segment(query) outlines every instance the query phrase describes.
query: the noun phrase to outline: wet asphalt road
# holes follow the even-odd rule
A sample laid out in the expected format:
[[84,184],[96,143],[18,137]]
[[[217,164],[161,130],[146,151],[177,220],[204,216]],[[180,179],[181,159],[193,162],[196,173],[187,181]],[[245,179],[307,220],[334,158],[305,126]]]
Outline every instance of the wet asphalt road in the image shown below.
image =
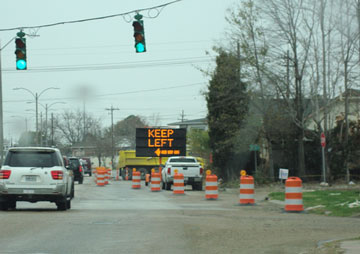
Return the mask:
[[338,218],[305,214],[283,214],[281,205],[263,200],[268,190],[256,190],[256,205],[249,207],[238,206],[238,197],[237,190],[220,193],[218,201],[205,201],[204,192],[187,190],[184,196],[174,196],[171,191],[152,192],[143,183],[140,190],[131,190],[131,182],[113,181],[110,185],[103,187],[96,186],[92,178],[86,177],[83,185],[75,184],[75,197],[72,201],[72,208],[67,211],[57,211],[55,204],[47,202],[34,203],[18,202],[16,211],[0,211],[0,253],[35,253],[39,254],[76,253],[235,253],[304,253],[316,253],[316,246],[322,241],[355,237],[360,235],[360,220],[356,218]]

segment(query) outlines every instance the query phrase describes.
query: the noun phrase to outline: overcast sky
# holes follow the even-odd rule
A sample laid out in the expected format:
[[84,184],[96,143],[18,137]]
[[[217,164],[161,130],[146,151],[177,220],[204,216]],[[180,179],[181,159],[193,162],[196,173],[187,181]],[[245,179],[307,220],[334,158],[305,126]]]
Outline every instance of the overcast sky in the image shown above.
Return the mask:
[[[28,121],[28,130],[35,130],[35,107],[34,98],[28,91],[12,89],[18,87],[27,88],[36,94],[49,87],[56,87],[60,90],[48,90],[39,97],[39,102],[43,105],[55,103],[49,109],[49,113],[59,114],[65,110],[83,110],[84,100],[86,113],[101,119],[104,127],[110,125],[110,114],[105,109],[112,106],[120,110],[114,112],[114,121],[119,121],[132,114],[145,117],[150,124],[154,124],[153,116],[158,117],[160,126],[178,121],[183,110],[188,120],[206,117],[206,104],[201,92],[206,89],[208,79],[198,69],[210,66],[214,59],[205,53],[224,37],[226,9],[232,7],[235,0],[185,0],[166,6],[159,14],[156,10],[143,12],[147,53],[135,53],[132,22],[134,14],[113,18],[73,24],[68,24],[37,29],[25,29],[24,33],[36,35],[32,37],[27,36],[27,53],[28,71],[17,71],[15,67],[15,45],[13,41],[1,52],[2,62],[4,125],[4,138],[17,138],[20,132],[25,130],[25,117]],[[1,0],[0,17],[0,29],[44,25],[59,22],[99,17],[127,12],[168,3],[173,0],[105,0],[101,1],[75,0],[52,1],[46,0]],[[0,41],[2,47],[14,37],[19,30],[0,31]],[[40,105],[39,110],[44,111]]]

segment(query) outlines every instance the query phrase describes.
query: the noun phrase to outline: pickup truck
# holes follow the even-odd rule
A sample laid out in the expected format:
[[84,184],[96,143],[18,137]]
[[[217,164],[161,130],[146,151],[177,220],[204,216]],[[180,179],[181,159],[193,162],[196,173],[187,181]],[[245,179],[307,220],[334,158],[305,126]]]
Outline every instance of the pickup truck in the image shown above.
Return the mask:
[[200,164],[195,157],[185,156],[187,157],[181,156],[172,156],[174,157],[169,157],[165,165],[162,170],[162,189],[170,190],[173,183],[173,179],[176,169],[180,173],[184,175],[184,185],[192,185],[193,190],[202,190],[203,170]]

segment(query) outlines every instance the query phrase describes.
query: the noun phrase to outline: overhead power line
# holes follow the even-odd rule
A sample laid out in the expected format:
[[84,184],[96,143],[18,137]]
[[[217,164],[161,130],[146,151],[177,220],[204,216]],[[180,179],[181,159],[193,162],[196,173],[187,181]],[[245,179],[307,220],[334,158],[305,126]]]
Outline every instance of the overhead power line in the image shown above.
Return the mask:
[[26,29],[37,29],[55,26],[69,24],[79,23],[93,21],[106,19],[129,15],[129,14],[133,13],[137,13],[143,11],[150,11],[156,9],[161,9],[155,16],[156,17],[150,17],[148,18],[153,18],[157,17],[160,13],[162,9],[169,5],[170,5],[183,0],[174,0],[176,1],[169,2],[161,5],[145,8],[134,10],[127,12],[115,14],[104,16],[76,20],[68,21],[64,21],[47,24],[40,25],[34,26],[27,26],[8,28],[0,29],[0,32],[7,31],[17,30]]
[[[93,97],[97,98],[120,95],[133,94],[141,93],[158,91],[162,91],[174,89],[182,88],[186,87],[197,86],[206,84],[206,82],[197,82],[199,83],[194,83],[190,84],[175,86],[170,86],[158,88],[148,89],[137,90],[133,91],[121,92],[116,93],[116,92],[109,94],[99,94]],[[77,99],[77,97],[64,97],[62,98],[57,98],[55,99],[58,100],[70,100]],[[24,102],[24,98],[20,99],[22,100],[8,100],[4,101],[4,103],[17,102]],[[44,99],[41,100],[43,101],[52,101],[56,98],[46,98]]]
[[[148,61],[128,62],[118,63],[92,64],[82,65],[76,65],[56,66],[38,67],[28,68],[26,72],[53,72],[76,71],[84,71],[105,70],[124,69],[139,68],[154,67],[176,65],[181,65],[201,63],[210,63],[212,60],[212,58],[207,56],[205,57],[197,57],[187,58],[171,59]],[[16,72],[16,69],[3,69],[4,72]]]

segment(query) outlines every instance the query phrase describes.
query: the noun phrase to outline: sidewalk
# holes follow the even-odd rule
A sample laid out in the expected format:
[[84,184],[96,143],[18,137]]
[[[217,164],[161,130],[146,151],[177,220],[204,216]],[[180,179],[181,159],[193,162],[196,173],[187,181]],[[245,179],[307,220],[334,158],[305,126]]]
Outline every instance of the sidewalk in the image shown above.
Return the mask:
[[340,247],[345,250],[345,254],[359,254],[360,252],[360,240],[347,240],[349,241],[345,241],[341,242]]

